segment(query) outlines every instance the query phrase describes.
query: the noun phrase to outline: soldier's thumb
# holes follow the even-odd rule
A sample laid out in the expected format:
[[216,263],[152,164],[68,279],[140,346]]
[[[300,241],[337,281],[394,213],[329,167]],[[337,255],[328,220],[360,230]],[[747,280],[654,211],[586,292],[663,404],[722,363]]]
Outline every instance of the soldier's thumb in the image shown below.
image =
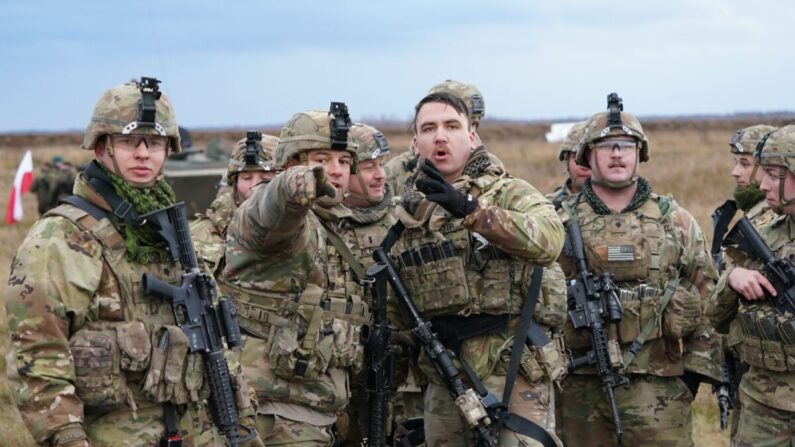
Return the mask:
[[333,198],[337,197],[336,196],[336,189],[330,182],[322,166],[314,166],[313,171],[315,177],[317,197],[326,196]]

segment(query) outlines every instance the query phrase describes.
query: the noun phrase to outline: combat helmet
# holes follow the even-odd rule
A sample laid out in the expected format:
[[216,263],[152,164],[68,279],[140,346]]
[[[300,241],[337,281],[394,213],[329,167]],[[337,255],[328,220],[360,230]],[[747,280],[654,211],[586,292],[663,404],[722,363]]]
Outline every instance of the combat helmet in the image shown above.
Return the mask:
[[761,167],[776,166],[786,168],[779,170],[779,203],[772,207],[776,213],[782,214],[783,207],[795,203],[795,198],[785,199],[784,194],[785,179],[787,170],[795,174],[795,125],[788,125],[777,129],[763,136],[759,142],[754,155]]
[[464,101],[469,112],[469,117],[471,121],[478,123],[485,115],[485,101],[479,89],[475,85],[449,79],[432,87],[427,94],[444,92],[452,94],[458,97]]
[[159,135],[168,137],[171,153],[179,153],[181,149],[181,139],[172,105],[167,96],[160,91],[158,85],[161,81],[154,78],[142,77],[139,81],[135,81],[114,87],[104,92],[100,99],[96,102],[92,117],[86,129],[81,149],[93,150],[98,140],[106,135],[117,134],[130,134]]
[[273,159],[273,153],[279,141],[277,137],[265,134],[255,131],[247,131],[247,137],[238,141],[235,145],[229,161],[226,178],[227,185],[232,186],[235,184],[237,177],[240,172],[250,172],[254,171],[273,172],[278,172]]
[[315,110],[298,113],[292,116],[282,129],[274,155],[275,166],[279,169],[284,169],[290,160],[297,156],[303,164],[307,164],[306,151],[320,149],[343,150],[348,151],[352,156],[351,173],[356,173],[357,157],[357,148],[350,131],[351,122],[345,102],[332,102],[329,111]]
[[737,131],[736,131],[729,144],[731,153],[736,154],[741,154],[754,155],[758,144],[765,135],[777,129],[772,126],[759,124],[743,128]]
[[649,161],[649,146],[647,138],[640,123],[634,115],[623,111],[622,99],[615,93],[607,95],[608,103],[608,111],[592,115],[585,123],[582,137],[576,147],[576,163],[590,168],[586,153],[599,141],[610,136],[630,136],[637,140],[640,145],[639,163]]
[[576,152],[576,146],[583,134],[586,122],[577,122],[570,128],[565,137],[559,153],[559,160],[562,161],[566,160],[567,156]]
[[[384,135],[380,131],[373,127],[362,123],[356,123],[351,126],[350,131],[357,146],[357,155],[359,164],[368,160],[372,160],[381,159],[389,155],[391,149]],[[364,199],[372,205],[378,204],[383,198],[372,197],[367,190],[364,179],[357,166],[356,173],[356,177],[364,193],[358,194],[351,191],[347,192],[350,196]]]

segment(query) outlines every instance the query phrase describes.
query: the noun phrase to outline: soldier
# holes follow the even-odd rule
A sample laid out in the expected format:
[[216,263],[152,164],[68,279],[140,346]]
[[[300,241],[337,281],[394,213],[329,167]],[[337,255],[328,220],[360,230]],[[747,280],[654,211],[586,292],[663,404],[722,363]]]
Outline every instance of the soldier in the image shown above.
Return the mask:
[[567,134],[559,153],[559,160],[565,162],[565,168],[566,178],[564,184],[545,197],[554,205],[556,210],[560,209],[563,202],[573,195],[580,192],[584,182],[590,175],[590,168],[576,164],[574,155],[576,151],[575,146],[581,137],[585,122],[580,122],[574,124]]
[[[228,189],[220,192],[203,216],[198,214],[198,219],[191,224],[191,234],[195,242],[196,248],[206,263],[209,270],[220,275],[222,269],[221,260],[224,254],[227,228],[237,207],[251,195],[254,187],[271,181],[278,171],[274,166],[272,154],[278,142],[278,138],[270,135],[260,135],[261,141],[245,138],[238,141],[230,158],[225,178]],[[248,149],[250,156],[246,158]]]
[[[499,398],[509,379],[514,383],[510,397],[510,410],[538,425],[544,445],[561,445],[554,433],[554,410],[550,404],[552,381],[558,379],[563,372],[562,347],[556,338],[542,346],[525,347],[525,333],[517,343],[522,357],[521,374],[510,378],[506,376],[519,314],[526,299],[535,265],[551,265],[557,257],[562,245],[563,229],[551,204],[532,186],[507,174],[504,169],[492,162],[485,148],[476,144],[476,135],[469,119],[470,114],[464,101],[450,93],[440,92],[426,95],[415,108],[413,144],[422,158],[420,167],[409,181],[397,212],[406,229],[393,253],[397,254],[399,270],[423,317],[431,320],[443,343],[471,368],[468,378],[481,384]],[[425,439],[428,447],[474,445],[475,437],[427,355],[420,355],[419,366],[429,382],[425,394]],[[548,336],[548,327],[561,323],[564,315],[563,296],[544,293],[528,319]],[[532,437],[503,428],[498,438],[501,446],[536,445]]]
[[361,294],[359,280],[350,274],[349,250],[335,229],[338,219],[350,216],[350,210],[341,204],[352,173],[356,172],[357,148],[352,139],[347,109],[343,103],[333,103],[330,111],[314,110],[294,115],[282,129],[274,155],[276,167],[285,169],[266,186],[255,188],[251,196],[239,206],[229,227],[222,281],[241,311],[241,326],[248,335],[242,358],[243,367],[259,399],[258,427],[266,445],[328,446],[334,441],[332,426],[349,402],[349,373],[359,373],[363,363],[363,347],[360,342],[360,325],[369,321],[369,309]]
[[[769,296],[775,296],[776,292],[770,281],[759,270],[761,265],[738,252],[728,251],[734,262],[723,273],[708,303],[707,312],[712,323],[721,332],[738,330],[740,360],[750,366],[740,382],[740,410],[736,434],[732,441],[732,446],[790,446],[795,438],[795,395],[793,391],[795,364],[790,353],[794,351],[792,337],[781,337],[792,332],[783,330],[792,325],[792,314],[778,312]],[[778,129],[764,137],[757,148],[756,157],[764,172],[760,188],[766,195],[766,201],[777,215],[774,219],[758,228],[759,233],[776,258],[785,258],[795,253],[793,222],[795,215],[795,132],[795,126],[790,125]],[[777,328],[770,333],[769,327]]]
[[8,331],[8,327],[5,323],[7,320],[4,296],[0,296],[0,339],[0,413],[4,417],[3,423],[0,427],[0,437],[5,445],[9,445],[17,447],[31,447],[37,445],[34,441],[22,418],[14,398],[13,388],[18,384],[18,377],[6,373],[6,357],[9,351],[10,340]]
[[[449,79],[432,87],[427,93],[446,92],[455,95],[464,101],[468,108],[471,125],[475,132],[476,146],[483,145],[477,132],[481,120],[485,114],[485,103],[482,95],[475,85]],[[387,177],[387,182],[395,193],[399,195],[405,182],[417,165],[417,150],[412,146],[409,150],[391,159],[384,167]],[[494,155],[490,154],[494,161],[500,164]]]
[[175,284],[180,281],[181,265],[172,261],[162,238],[138,217],[173,204],[175,195],[161,175],[167,153],[180,151],[180,142],[171,101],[159,91],[157,79],[143,77],[139,83],[129,83],[107,90],[97,102],[81,147],[94,152],[94,159],[78,177],[69,203],[58,206],[33,225],[12,263],[6,297],[17,368],[23,383],[19,405],[26,423],[37,443],[49,446],[172,445],[183,438],[186,445],[224,445],[211,424],[205,400],[209,393],[200,355],[187,353],[188,339],[178,326],[170,304],[142,293],[142,273],[149,273]]
[[[584,182],[583,190],[562,205],[568,219],[576,219],[581,229],[588,266],[595,276],[610,272],[619,289],[623,315],[619,324],[611,323],[610,338],[619,342],[625,356],[610,359],[630,378],[628,384],[615,388],[615,398],[624,432],[623,444],[633,446],[652,445],[693,446],[691,406],[702,377],[719,378],[719,345],[703,314],[703,306],[716,276],[707,252],[705,238],[695,219],[670,197],[655,195],[649,182],[637,173],[639,163],[649,160],[649,143],[638,120],[624,111],[616,94],[619,106],[592,116],[587,120],[576,154],[576,163],[591,168],[591,177]],[[562,418],[559,426],[566,446],[607,446],[616,444],[616,430],[602,381],[592,368],[568,376],[564,383],[560,401]],[[587,330],[575,331],[571,323],[564,324],[564,336],[576,359],[592,347]],[[574,273],[573,260],[564,255],[561,264],[568,277]]]

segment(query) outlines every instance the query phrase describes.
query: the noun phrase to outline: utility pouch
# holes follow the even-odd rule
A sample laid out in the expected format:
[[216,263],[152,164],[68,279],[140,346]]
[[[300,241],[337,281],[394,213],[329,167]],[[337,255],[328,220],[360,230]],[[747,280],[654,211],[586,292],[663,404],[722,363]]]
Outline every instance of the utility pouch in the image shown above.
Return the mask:
[[532,346],[532,350],[537,362],[543,371],[545,376],[554,382],[558,382],[564,378],[567,372],[567,365],[566,361],[567,357],[562,336],[555,334],[547,344],[541,347]]
[[686,288],[679,284],[669,304],[665,309],[663,321],[663,334],[668,338],[674,340],[689,336],[697,329],[702,313],[702,301],[700,296],[693,286]]
[[[435,260],[417,265],[405,265],[401,270],[401,275],[407,288],[411,293],[418,309],[426,318],[457,313],[471,306],[463,259],[459,256]],[[433,251],[425,246],[418,253],[423,253]],[[429,254],[417,254],[420,259],[428,259]],[[413,251],[404,252],[401,256],[409,256],[405,253],[413,253]]]
[[144,381],[143,392],[148,400],[160,403],[175,400],[182,403],[187,402],[187,397],[183,394],[176,397],[175,393],[178,387],[184,387],[183,380],[183,372],[189,344],[187,337],[179,327],[171,325],[163,325],[152,333],[152,343],[153,347],[149,370]]
[[352,323],[335,317],[332,321],[333,339],[332,354],[330,363],[330,367],[344,368],[349,369],[352,373],[357,374],[364,368],[364,347],[361,341],[361,325]]
[[75,382],[76,393],[86,407],[114,408],[126,402],[128,390],[126,379],[121,370],[121,352],[117,343],[116,330],[96,330],[82,329],[73,335],[69,342],[70,348],[74,361],[76,377]]
[[116,326],[116,334],[121,352],[121,369],[127,371],[136,372],[145,371],[148,367],[152,348],[149,331],[143,322],[136,320]]

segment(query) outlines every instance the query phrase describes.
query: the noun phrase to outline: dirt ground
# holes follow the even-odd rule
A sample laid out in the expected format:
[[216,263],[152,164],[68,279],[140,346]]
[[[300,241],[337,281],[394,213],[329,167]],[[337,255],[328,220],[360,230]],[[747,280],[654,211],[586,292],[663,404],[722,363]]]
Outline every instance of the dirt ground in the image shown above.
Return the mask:
[[[665,120],[648,122],[644,126],[650,141],[650,162],[641,165],[640,174],[648,178],[657,193],[673,195],[679,204],[690,211],[696,218],[709,238],[711,238],[711,221],[709,216],[714,208],[730,197],[733,183],[729,173],[734,163],[728,149],[728,143],[736,130],[745,126],[762,123],[777,125],[788,124],[788,120],[766,117],[759,119],[750,118],[700,121],[688,120]],[[489,150],[498,156],[514,175],[528,181],[543,192],[550,192],[563,180],[563,166],[557,159],[560,143],[546,143],[543,136],[549,129],[548,124],[528,124],[494,123],[485,120],[479,134]],[[76,133],[63,134],[47,133],[43,134],[16,134],[0,135],[0,191],[10,191],[14,173],[26,148],[32,150],[35,168],[58,154],[77,165],[91,160],[91,153],[78,149],[83,135]],[[710,388],[702,384],[695,407],[695,438],[697,447],[728,446],[728,436],[719,429],[716,403]],[[35,197],[29,194],[22,198],[26,218],[17,225],[0,225],[0,277],[7,278],[12,257],[31,224],[37,219]],[[233,141],[245,136],[245,128],[219,131],[192,131],[194,147],[204,147],[211,138],[220,137]],[[408,147],[411,136],[407,125],[381,128],[386,135],[395,154],[400,153]],[[5,209],[8,201],[8,192],[0,193],[0,209]],[[278,129],[262,129],[267,133],[278,135]],[[7,328],[1,327],[0,334]]]

